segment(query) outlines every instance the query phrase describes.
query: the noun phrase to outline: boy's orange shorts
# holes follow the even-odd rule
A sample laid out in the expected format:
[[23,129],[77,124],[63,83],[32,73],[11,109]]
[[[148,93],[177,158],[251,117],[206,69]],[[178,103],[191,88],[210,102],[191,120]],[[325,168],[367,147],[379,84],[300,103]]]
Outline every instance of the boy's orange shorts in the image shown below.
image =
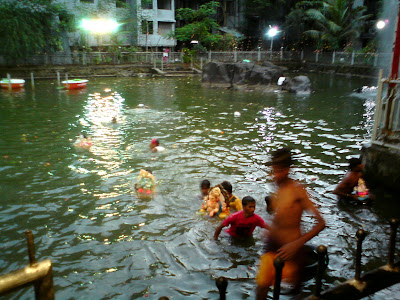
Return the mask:
[[[256,277],[256,282],[258,286],[270,286],[274,285],[275,281],[275,273],[274,260],[276,257],[276,252],[269,252],[261,256],[260,261],[259,269],[258,273]],[[286,279],[284,280],[291,283],[297,283],[299,279],[299,274],[300,266],[292,260],[290,261],[285,261],[285,263],[282,272],[282,279]]]

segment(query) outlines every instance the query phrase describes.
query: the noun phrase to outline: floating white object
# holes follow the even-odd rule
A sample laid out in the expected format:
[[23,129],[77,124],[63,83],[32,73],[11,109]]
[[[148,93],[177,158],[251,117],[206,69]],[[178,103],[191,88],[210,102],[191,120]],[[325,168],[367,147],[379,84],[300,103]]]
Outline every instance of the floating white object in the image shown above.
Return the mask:
[[138,104],[137,107],[144,107],[146,105],[142,104]]
[[287,78],[285,77],[281,77],[278,79],[278,83],[277,81],[278,86],[281,86],[285,80]]
[[234,113],[235,118],[236,117],[240,117],[241,115],[241,113],[237,111],[235,112]]
[[[10,84],[11,82],[11,88],[14,89],[20,88],[24,87],[25,81],[26,80],[20,79],[11,79]],[[2,88],[5,89],[9,88],[9,80],[6,78],[5,78],[0,81],[0,83]]]

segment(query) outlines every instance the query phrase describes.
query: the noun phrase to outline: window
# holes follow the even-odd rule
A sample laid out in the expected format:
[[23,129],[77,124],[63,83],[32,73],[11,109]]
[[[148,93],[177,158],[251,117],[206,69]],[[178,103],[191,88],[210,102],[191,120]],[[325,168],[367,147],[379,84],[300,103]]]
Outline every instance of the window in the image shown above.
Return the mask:
[[158,0],[158,9],[170,10],[172,9],[171,4],[171,0]]
[[153,34],[153,21],[143,20],[142,19],[141,26],[141,30],[142,34]]
[[164,35],[170,33],[172,31],[173,25],[175,23],[169,22],[159,22],[158,25],[158,34],[160,35]]
[[144,9],[153,9],[153,0],[141,0],[141,7]]

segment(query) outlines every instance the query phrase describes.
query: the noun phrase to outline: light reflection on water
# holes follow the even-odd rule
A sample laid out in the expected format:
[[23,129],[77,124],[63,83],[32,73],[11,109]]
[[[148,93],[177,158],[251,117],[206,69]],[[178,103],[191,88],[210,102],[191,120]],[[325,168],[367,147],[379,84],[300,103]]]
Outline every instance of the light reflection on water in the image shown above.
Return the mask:
[[[206,219],[196,214],[201,204],[196,198],[200,181],[206,177],[214,184],[228,179],[233,185],[235,194],[240,197],[251,195],[257,199],[257,212],[268,221],[263,198],[274,189],[266,166],[271,151],[283,146],[293,147],[297,162],[292,173],[293,177],[307,184],[310,194],[327,221],[328,227],[310,243],[327,245],[330,256],[330,263],[326,280],[327,287],[354,275],[353,257],[355,249],[355,231],[362,226],[371,233],[364,244],[365,262],[370,270],[385,262],[386,249],[380,245],[388,236],[387,220],[398,208],[389,212],[381,203],[369,208],[340,207],[330,192],[345,172],[346,159],[359,153],[360,146],[371,136],[375,98],[373,94],[364,98],[351,92],[356,87],[374,84],[365,80],[311,75],[315,92],[308,96],[202,89],[198,79],[92,79],[84,93],[73,94],[56,90],[54,84],[46,81],[38,82],[34,93],[29,89],[18,95],[0,94],[1,163],[0,168],[2,179],[0,220],[2,231],[3,254],[0,258],[2,274],[21,267],[27,262],[23,231],[28,228],[34,231],[38,259],[52,258],[54,265],[57,298],[98,299],[105,298],[157,298],[163,295],[176,298],[217,298],[218,294],[213,279],[221,275],[229,278],[228,297],[232,299],[254,298],[254,278],[263,245],[262,230],[257,231],[249,244],[232,243],[225,235],[217,242],[210,240],[219,221]],[[133,183],[140,168],[151,168],[157,179],[157,191],[153,198],[138,198],[133,189]],[[81,132],[92,136],[93,146],[88,150],[76,148],[72,145]],[[167,151],[163,153],[150,153],[147,148],[152,138],[159,138]],[[304,294],[309,294],[313,286],[313,280],[306,282]],[[312,227],[312,218],[304,216],[305,229]],[[16,296],[29,299],[32,293],[23,291]],[[241,117],[234,117],[234,111],[240,111]],[[115,124],[111,121],[114,116],[119,121]]]

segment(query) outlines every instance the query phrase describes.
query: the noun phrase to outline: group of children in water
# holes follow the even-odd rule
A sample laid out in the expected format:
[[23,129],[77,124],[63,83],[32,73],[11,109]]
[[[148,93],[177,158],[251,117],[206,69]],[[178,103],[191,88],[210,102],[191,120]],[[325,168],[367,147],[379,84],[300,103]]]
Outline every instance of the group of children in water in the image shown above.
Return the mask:
[[[239,239],[251,237],[256,227],[265,228],[267,232],[265,252],[260,259],[259,270],[256,279],[256,299],[266,299],[270,287],[274,282],[275,274],[274,259],[279,257],[285,262],[282,272],[282,277],[295,285],[295,290],[299,291],[301,285],[305,260],[304,244],[325,228],[325,222],[316,207],[309,198],[305,188],[302,184],[289,177],[290,168],[293,162],[290,148],[281,148],[273,153],[269,164],[272,169],[273,180],[277,187],[276,192],[266,198],[267,211],[274,214],[269,225],[259,215],[255,214],[256,200],[250,196],[246,196],[241,200],[232,193],[232,185],[227,180],[213,187],[208,180],[203,180],[200,185],[202,203],[200,211],[210,217],[216,217],[224,220],[215,230],[213,238],[217,241],[223,228],[228,227],[226,231],[232,238]],[[350,171],[339,184],[333,192],[341,199],[358,200],[368,198],[368,191],[362,178],[363,166],[360,159],[350,159],[349,164]],[[135,184],[135,190],[141,194],[151,194],[154,190],[156,182],[151,170],[141,169]],[[300,227],[303,211],[309,211],[315,218],[317,222],[308,232],[302,232]],[[164,150],[157,139],[153,139],[149,146],[151,151],[159,152]]]

